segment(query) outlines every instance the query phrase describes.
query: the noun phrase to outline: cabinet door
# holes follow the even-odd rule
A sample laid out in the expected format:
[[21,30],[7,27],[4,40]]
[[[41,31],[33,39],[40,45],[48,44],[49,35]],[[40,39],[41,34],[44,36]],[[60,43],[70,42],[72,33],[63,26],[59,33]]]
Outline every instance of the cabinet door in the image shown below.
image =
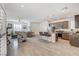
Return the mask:
[[75,18],[75,27],[78,28],[79,28],[79,15],[76,15]]
[[62,22],[64,23],[62,24],[64,29],[68,29],[68,21],[64,21],[66,22]]
[[62,36],[63,39],[68,40],[69,40],[69,33],[63,33]]

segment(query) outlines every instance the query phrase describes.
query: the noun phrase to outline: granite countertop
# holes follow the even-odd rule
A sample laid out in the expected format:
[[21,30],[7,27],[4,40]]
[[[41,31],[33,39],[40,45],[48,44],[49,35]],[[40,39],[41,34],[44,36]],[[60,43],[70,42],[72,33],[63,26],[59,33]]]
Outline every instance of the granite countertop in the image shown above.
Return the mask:
[[66,32],[70,32],[70,30],[68,29],[57,29],[54,31],[58,32],[56,31]]

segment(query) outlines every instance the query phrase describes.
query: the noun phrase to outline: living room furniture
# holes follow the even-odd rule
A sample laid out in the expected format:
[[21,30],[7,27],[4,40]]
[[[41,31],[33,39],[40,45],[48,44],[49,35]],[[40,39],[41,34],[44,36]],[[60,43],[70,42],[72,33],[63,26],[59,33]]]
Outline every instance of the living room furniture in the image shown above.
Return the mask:
[[52,41],[52,35],[48,32],[39,32],[40,38],[41,39],[51,42],[49,41]]
[[35,35],[35,33],[33,32],[27,32],[27,34],[26,34],[28,38],[34,37]]
[[48,32],[44,32],[44,36],[45,36],[47,41],[51,41],[52,39],[51,34]]
[[17,36],[19,42],[22,42],[27,41],[27,33],[25,32],[16,32]]
[[43,35],[44,36],[43,32],[39,32],[40,38],[41,40]]

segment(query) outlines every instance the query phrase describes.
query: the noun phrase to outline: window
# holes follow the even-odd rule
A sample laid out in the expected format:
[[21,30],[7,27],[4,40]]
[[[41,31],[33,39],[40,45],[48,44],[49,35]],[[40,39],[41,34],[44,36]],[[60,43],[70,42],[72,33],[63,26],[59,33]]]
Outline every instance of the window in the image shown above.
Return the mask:
[[22,31],[22,27],[21,24],[14,24],[14,31]]

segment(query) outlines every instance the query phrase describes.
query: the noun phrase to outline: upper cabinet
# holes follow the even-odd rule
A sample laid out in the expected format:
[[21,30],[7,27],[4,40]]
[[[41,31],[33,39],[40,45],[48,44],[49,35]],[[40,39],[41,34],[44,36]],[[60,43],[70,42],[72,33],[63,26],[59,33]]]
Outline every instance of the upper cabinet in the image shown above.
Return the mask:
[[79,28],[79,15],[76,15],[75,18],[75,28]]
[[53,21],[49,22],[53,25],[55,25],[53,26],[57,29],[69,29],[69,22],[68,24],[69,21],[65,19],[62,19],[60,20]]
[[58,29],[68,29],[68,21],[65,21],[61,22],[53,23],[54,26]]

